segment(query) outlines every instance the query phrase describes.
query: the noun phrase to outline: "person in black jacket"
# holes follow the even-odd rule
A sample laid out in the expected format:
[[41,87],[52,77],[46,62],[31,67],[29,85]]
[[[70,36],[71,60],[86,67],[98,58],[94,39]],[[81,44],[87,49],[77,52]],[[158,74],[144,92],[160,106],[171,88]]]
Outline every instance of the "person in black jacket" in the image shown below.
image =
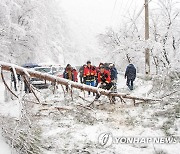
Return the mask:
[[133,83],[136,77],[136,69],[133,64],[129,64],[126,69],[125,76],[125,80],[127,77],[127,80],[126,85],[130,88],[128,89],[133,90]]
[[[66,68],[65,69],[63,74],[63,78],[73,81],[74,81],[74,77],[73,70],[70,64],[67,64]],[[66,86],[66,90],[68,93],[69,88],[68,90],[68,86]]]

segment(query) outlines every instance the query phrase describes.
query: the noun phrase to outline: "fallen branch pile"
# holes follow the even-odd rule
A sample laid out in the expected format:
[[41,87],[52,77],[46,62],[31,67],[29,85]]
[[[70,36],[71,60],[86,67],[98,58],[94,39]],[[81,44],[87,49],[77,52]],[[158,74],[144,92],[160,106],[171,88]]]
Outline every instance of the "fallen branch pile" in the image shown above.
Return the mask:
[[[46,74],[48,73],[43,73],[35,71],[18,66],[13,64],[7,63],[0,61],[0,65],[2,70],[11,71],[10,69],[12,68],[15,69],[16,73],[29,78],[29,77],[33,77],[48,81],[50,81],[55,84],[58,84],[68,86],[72,88],[76,88],[84,91],[88,91],[98,93],[101,95],[104,95],[110,97],[115,96],[113,97],[118,97],[122,100],[120,101],[125,101],[122,99],[130,99],[134,101],[134,105],[136,100],[148,102],[146,101],[161,101],[158,99],[147,98],[139,97],[131,96],[131,95],[123,93],[113,93],[109,91],[90,86],[75,82],[62,78],[52,75]],[[26,81],[27,83],[27,80]]]

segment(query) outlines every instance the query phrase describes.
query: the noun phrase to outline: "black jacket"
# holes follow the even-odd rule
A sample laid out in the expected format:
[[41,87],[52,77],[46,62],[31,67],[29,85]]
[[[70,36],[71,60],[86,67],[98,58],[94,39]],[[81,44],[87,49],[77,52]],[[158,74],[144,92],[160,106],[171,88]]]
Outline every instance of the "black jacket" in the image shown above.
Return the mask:
[[117,80],[117,75],[118,73],[116,68],[115,67],[113,67],[111,68],[110,69],[111,76],[110,74],[111,80]]
[[66,68],[63,74],[63,78],[68,79],[74,81],[74,76],[73,72],[71,68],[66,67]]
[[126,69],[125,76],[126,78],[127,76],[127,79],[135,80],[136,76],[136,69],[133,64],[129,64]]

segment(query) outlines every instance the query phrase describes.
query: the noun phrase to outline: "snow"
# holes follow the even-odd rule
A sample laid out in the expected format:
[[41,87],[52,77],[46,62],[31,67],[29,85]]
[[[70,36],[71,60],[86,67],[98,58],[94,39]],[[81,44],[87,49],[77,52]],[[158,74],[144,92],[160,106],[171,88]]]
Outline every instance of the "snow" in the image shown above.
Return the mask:
[[1,151],[0,149],[0,154],[11,154],[11,149],[7,143],[6,143],[4,139],[1,135],[1,130],[0,132],[0,147]]
[[[123,73],[128,62],[126,58],[127,54],[136,66],[138,72],[144,73],[144,48],[148,47],[152,49],[151,62],[151,70],[154,74],[156,70],[153,57],[159,62],[158,69],[161,78],[165,78],[173,69],[172,75],[177,72],[176,76],[178,79],[179,63],[179,15],[174,20],[174,15],[179,11],[177,5],[170,12],[170,19],[166,16],[166,9],[160,7],[156,4],[158,9],[150,11],[151,23],[150,39],[146,42],[144,41],[144,25],[142,19],[135,21],[134,20],[138,10],[133,10],[134,3],[138,3],[136,9],[140,7],[139,3],[144,2],[133,2],[132,7],[130,1],[125,4],[131,8],[129,16],[118,18],[118,14],[123,13],[125,1],[118,1],[116,7],[113,0],[77,0],[52,0],[51,4],[48,0],[24,1],[14,0],[2,0],[0,3],[0,38],[1,42],[0,47],[0,61],[11,62],[20,65],[24,63],[31,62],[51,64],[60,64],[64,66],[69,63],[75,66],[84,64],[87,60],[91,60],[93,64],[98,65],[99,62],[114,62],[119,70],[118,81],[118,92],[125,93],[132,96],[135,96],[151,98],[165,95],[173,89],[167,89],[163,87],[156,89],[161,84],[169,84],[164,80],[156,84],[153,80],[147,81],[140,77],[135,80],[133,92],[127,88]],[[116,104],[110,104],[106,96],[101,96],[100,101],[94,103],[94,107],[85,108],[86,105],[91,103],[94,99],[93,95],[89,96],[80,90],[73,88],[73,101],[69,93],[65,94],[60,85],[54,94],[51,93],[53,88],[37,91],[35,91],[42,104],[34,103],[36,100],[32,94],[27,94],[23,97],[31,105],[28,109],[33,115],[33,122],[37,124],[42,130],[41,139],[44,154],[75,153],[84,153],[127,154],[131,153],[138,154],[151,154],[160,151],[170,154],[179,154],[179,143],[175,144],[115,144],[106,148],[102,147],[98,142],[99,135],[103,133],[108,132],[117,137],[128,136],[153,137],[171,135],[180,136],[180,119],[175,117],[175,111],[178,110],[179,97],[179,93],[164,99],[163,102],[139,103],[135,107],[130,99],[123,103],[117,97]],[[21,107],[18,100],[9,95],[7,98],[5,87],[0,79],[0,115],[9,117],[17,120],[19,118]],[[7,139],[2,136],[3,129],[0,133],[0,154],[11,154],[11,149],[7,143]],[[169,33],[165,45],[171,65],[167,65],[167,62],[163,52],[163,42],[164,36]],[[115,43],[106,36],[111,35],[116,38],[120,39],[120,46]],[[119,22],[121,18],[131,19],[130,23]],[[169,30],[167,30],[167,25],[171,18],[173,23]],[[167,10],[171,8],[171,4],[167,3]],[[111,26],[108,30],[103,34],[107,26]],[[173,38],[175,39],[174,46],[177,49],[173,49]],[[177,90],[179,91],[178,85],[179,79],[177,81]],[[133,21],[134,25],[128,30]],[[120,13],[118,7],[121,6]],[[103,37],[99,38],[100,33]],[[6,82],[10,83],[9,78]],[[2,121],[5,123],[9,121]]]
[[[73,89],[73,101],[70,94],[64,95],[60,85],[54,95],[51,90],[53,88],[36,91],[37,96],[40,97],[41,103],[45,103],[48,105],[44,106],[35,103],[32,108],[33,114],[39,117],[37,122],[42,130],[42,141],[44,145],[43,153],[48,154],[58,154],[59,152],[64,153],[76,152],[76,150],[82,151],[88,151],[92,153],[98,152],[99,153],[119,153],[128,154],[132,152],[140,154],[150,154],[154,152],[154,149],[166,151],[170,153],[174,152],[176,154],[178,150],[178,144],[163,145],[155,144],[156,145],[148,144],[114,144],[104,149],[104,148],[100,146],[98,141],[99,135],[106,132],[110,132],[115,137],[120,137],[124,136],[129,137],[153,137],[164,136],[164,132],[161,127],[168,121],[168,117],[164,118],[155,115],[160,113],[173,107],[173,104],[168,104],[162,108],[160,104],[144,104],[136,106],[133,106],[133,102],[129,101],[125,104],[121,103],[118,98],[115,105],[109,104],[107,97],[101,96],[100,100],[101,102],[99,106],[96,102],[93,108],[89,110],[76,105],[81,104],[84,106],[92,102],[94,98],[91,94],[89,97],[85,91],[85,98],[84,93],[79,90]],[[142,97],[148,97],[153,87],[152,81],[148,81],[138,78],[135,81],[135,89],[131,92],[126,85],[126,81],[122,72],[118,76],[118,91],[124,93],[128,93],[131,95]],[[20,107],[18,101],[19,100],[11,100],[7,102],[4,101],[4,86],[2,82],[0,82],[0,102],[1,106],[0,111],[0,115],[18,118],[19,116]],[[36,101],[33,95],[31,94],[24,97],[32,102]],[[174,125],[169,131],[173,134],[178,135],[180,131],[175,131]],[[3,137],[0,137],[0,142],[8,147]],[[57,110],[56,107],[65,108],[68,110]],[[83,96],[86,101],[82,100]],[[178,120],[176,124],[178,127]]]
[[[86,105],[88,103],[79,98],[75,99],[72,101],[70,96],[66,95],[64,101],[62,89],[60,87],[54,95],[48,90],[41,90],[41,94],[37,93],[40,97],[42,102],[43,101],[52,106],[43,107],[36,104],[34,104],[33,111],[34,113],[39,112],[40,116],[38,123],[41,127],[43,131],[42,135],[42,139],[45,147],[52,147],[52,150],[43,150],[45,154],[58,154],[59,152],[63,153],[67,152],[68,153],[78,150],[82,152],[85,151],[111,154],[112,153],[120,153],[127,154],[131,153],[144,154],[152,154],[154,151],[154,146],[158,150],[166,151],[169,153],[178,153],[178,144],[164,145],[157,145],[147,144],[143,145],[115,144],[105,149],[99,145],[98,140],[99,135],[106,132],[110,132],[114,137],[129,136],[154,137],[160,136],[164,136],[163,132],[159,129],[162,125],[167,119],[164,118],[157,121],[152,118],[155,112],[160,112],[163,110],[157,106],[159,105],[152,106],[154,105],[146,106],[148,105],[134,107],[130,101],[128,104],[122,104],[118,102],[114,105],[108,105],[106,97],[101,96],[100,100],[105,104],[100,107],[95,107],[91,110],[87,110],[76,106],[77,104],[82,103],[82,105]],[[152,88],[152,82],[148,81],[147,82],[141,79],[137,78],[135,82],[135,90],[131,92],[127,89],[126,82],[123,75],[118,75],[118,87],[119,91],[132,93],[133,95],[146,96]],[[17,110],[18,112],[18,102],[16,101],[4,102],[3,93],[4,89],[1,88],[1,105],[2,107],[0,111],[1,115],[8,115],[14,117],[18,117]],[[53,107],[63,107],[68,108],[71,110],[57,112]],[[83,98],[84,93],[79,90],[74,90],[74,97],[77,95],[81,95]],[[85,99],[90,102],[94,99],[92,96],[88,96],[85,92]],[[32,95],[29,95],[28,98],[33,99]],[[38,111],[42,109],[48,109],[43,111]],[[1,136],[1,141],[4,142],[4,140]],[[1,87],[5,86],[1,83]],[[9,146],[4,143],[7,147]]]
[[19,112],[17,112],[19,109],[19,105],[18,101],[10,101],[12,102],[7,102],[1,103],[1,106],[0,113],[4,115],[5,116],[9,116],[17,118],[19,118]]
[[[1,105],[0,111],[0,115],[6,115],[17,116],[17,110],[14,110],[13,106],[14,102],[13,102],[6,104],[4,101],[4,86],[2,82],[0,80],[0,107]],[[0,129],[0,147],[1,151],[0,149],[0,154],[11,154],[11,149],[7,143],[6,144],[5,140],[1,135],[1,127]]]

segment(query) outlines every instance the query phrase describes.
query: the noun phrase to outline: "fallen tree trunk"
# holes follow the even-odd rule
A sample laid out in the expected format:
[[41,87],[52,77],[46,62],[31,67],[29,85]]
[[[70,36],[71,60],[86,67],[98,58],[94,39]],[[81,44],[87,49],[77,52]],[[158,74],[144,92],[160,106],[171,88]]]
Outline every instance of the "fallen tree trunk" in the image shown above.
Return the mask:
[[1,69],[3,70],[10,71],[11,68],[14,68],[18,74],[22,75],[22,76],[27,74],[31,76],[30,77],[40,78],[39,79],[50,81],[54,83],[63,85],[73,87],[71,88],[76,88],[81,90],[88,91],[96,93],[100,93],[98,94],[103,95],[110,97],[115,96],[113,97],[117,97],[135,100],[146,101],[161,101],[158,99],[147,98],[132,96],[128,94],[122,93],[113,93],[109,91],[103,89],[99,89],[99,88],[86,85],[75,82],[62,78],[47,74],[48,73],[43,73],[35,71],[18,66],[13,64],[7,63],[0,61]]

